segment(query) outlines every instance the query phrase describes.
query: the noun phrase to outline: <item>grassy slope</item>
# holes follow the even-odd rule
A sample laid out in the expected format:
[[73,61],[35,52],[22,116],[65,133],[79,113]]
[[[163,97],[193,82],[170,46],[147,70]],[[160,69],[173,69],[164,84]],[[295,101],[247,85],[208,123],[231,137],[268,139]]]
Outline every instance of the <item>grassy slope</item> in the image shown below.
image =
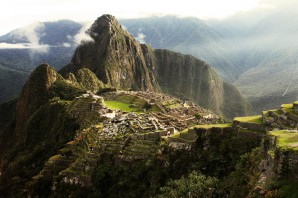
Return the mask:
[[277,143],[279,147],[284,148],[289,148],[298,151],[298,134],[297,132],[293,132],[282,130],[284,131],[274,131],[270,132],[271,135],[276,136],[278,141]]

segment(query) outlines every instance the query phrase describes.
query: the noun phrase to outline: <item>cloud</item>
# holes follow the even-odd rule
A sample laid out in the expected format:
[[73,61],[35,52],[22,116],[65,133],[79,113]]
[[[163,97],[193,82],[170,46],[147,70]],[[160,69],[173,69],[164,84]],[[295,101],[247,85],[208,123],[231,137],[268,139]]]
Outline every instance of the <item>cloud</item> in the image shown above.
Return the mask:
[[77,44],[79,44],[83,41],[87,42],[90,41],[95,41],[86,33],[87,29],[89,29],[92,24],[91,20],[90,22],[86,22],[82,24],[82,27],[77,35],[74,36],[74,39]]
[[14,31],[11,33],[13,37],[17,38],[27,43],[8,44],[2,43],[1,44],[1,48],[5,48],[4,47],[9,48],[22,49],[20,48],[30,49],[32,53],[47,53],[48,51],[49,46],[48,45],[40,44],[40,38],[41,36],[45,36],[46,32],[43,32],[44,28],[44,24],[39,22],[35,22],[23,28],[18,29]]
[[63,43],[63,45],[61,46],[66,47],[71,47],[71,44],[69,43]]
[[40,35],[39,36],[40,32],[44,29],[44,24],[39,22],[35,22],[23,28],[15,30],[13,33],[16,37],[17,36],[24,38],[27,38],[30,44],[31,43],[33,45],[39,45]]
[[37,50],[42,52],[46,52],[48,50],[44,48],[49,48],[49,46],[47,45],[33,45],[29,43],[18,43],[14,44],[8,43],[0,43],[0,49],[28,49]]
[[138,41],[142,44],[146,44],[145,39],[146,35],[142,33],[138,33],[136,39]]

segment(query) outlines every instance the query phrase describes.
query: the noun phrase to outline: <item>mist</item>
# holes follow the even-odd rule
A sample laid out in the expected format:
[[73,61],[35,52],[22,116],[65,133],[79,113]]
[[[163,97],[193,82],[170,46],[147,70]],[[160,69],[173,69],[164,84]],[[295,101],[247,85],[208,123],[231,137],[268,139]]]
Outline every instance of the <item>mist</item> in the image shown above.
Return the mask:
[[74,37],[74,41],[75,41],[77,45],[81,44],[81,42],[92,42],[94,41],[86,32],[91,26],[93,22],[92,21],[88,21],[88,22],[81,23],[82,25],[82,26],[79,32]]
[[[8,43],[2,42],[0,44],[0,49],[29,49],[33,54],[36,53],[48,53],[49,47],[49,45],[43,44],[40,43],[40,38],[46,34],[43,32],[44,28],[44,24],[39,22],[36,22],[22,28],[17,29],[8,34],[11,38],[12,37],[16,38],[16,40],[13,40],[12,43]],[[17,41],[21,41],[22,42],[17,42]]]

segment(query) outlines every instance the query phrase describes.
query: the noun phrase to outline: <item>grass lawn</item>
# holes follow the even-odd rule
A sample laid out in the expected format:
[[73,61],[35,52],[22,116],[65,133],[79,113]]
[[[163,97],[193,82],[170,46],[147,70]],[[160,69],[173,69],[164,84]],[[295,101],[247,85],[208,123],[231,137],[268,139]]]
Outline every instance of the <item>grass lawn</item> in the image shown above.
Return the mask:
[[277,137],[277,143],[279,147],[284,148],[291,148],[295,150],[298,150],[298,132],[292,132],[284,130],[280,130],[282,131],[271,131],[270,134]]
[[135,108],[131,108],[130,105],[130,104],[125,103],[117,101],[111,100],[109,101],[105,101],[105,103],[109,109],[116,110],[121,110],[125,112],[139,111],[139,110]]
[[232,126],[232,124],[230,123],[226,123],[228,124],[217,124],[203,125],[196,125],[195,128],[202,128],[206,129],[215,128],[228,128]]
[[234,120],[236,121],[250,123],[254,123],[259,124],[263,123],[262,118],[262,116],[260,115],[256,115],[258,116],[254,116],[240,117],[236,117]]
[[293,108],[293,104],[282,104],[281,107],[284,108]]

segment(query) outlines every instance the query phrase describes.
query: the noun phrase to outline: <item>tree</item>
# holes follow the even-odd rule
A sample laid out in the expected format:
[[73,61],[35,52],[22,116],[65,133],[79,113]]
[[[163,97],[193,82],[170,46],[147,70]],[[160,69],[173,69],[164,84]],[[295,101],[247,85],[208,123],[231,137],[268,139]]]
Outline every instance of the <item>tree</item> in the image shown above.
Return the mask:
[[177,198],[180,197],[199,198],[214,197],[216,196],[216,192],[218,188],[218,179],[204,175],[195,171],[193,171],[186,177],[182,177],[181,179],[175,180],[171,180],[163,187],[161,187],[161,191],[162,193],[158,196],[161,197],[166,197],[168,198],[173,197]]

